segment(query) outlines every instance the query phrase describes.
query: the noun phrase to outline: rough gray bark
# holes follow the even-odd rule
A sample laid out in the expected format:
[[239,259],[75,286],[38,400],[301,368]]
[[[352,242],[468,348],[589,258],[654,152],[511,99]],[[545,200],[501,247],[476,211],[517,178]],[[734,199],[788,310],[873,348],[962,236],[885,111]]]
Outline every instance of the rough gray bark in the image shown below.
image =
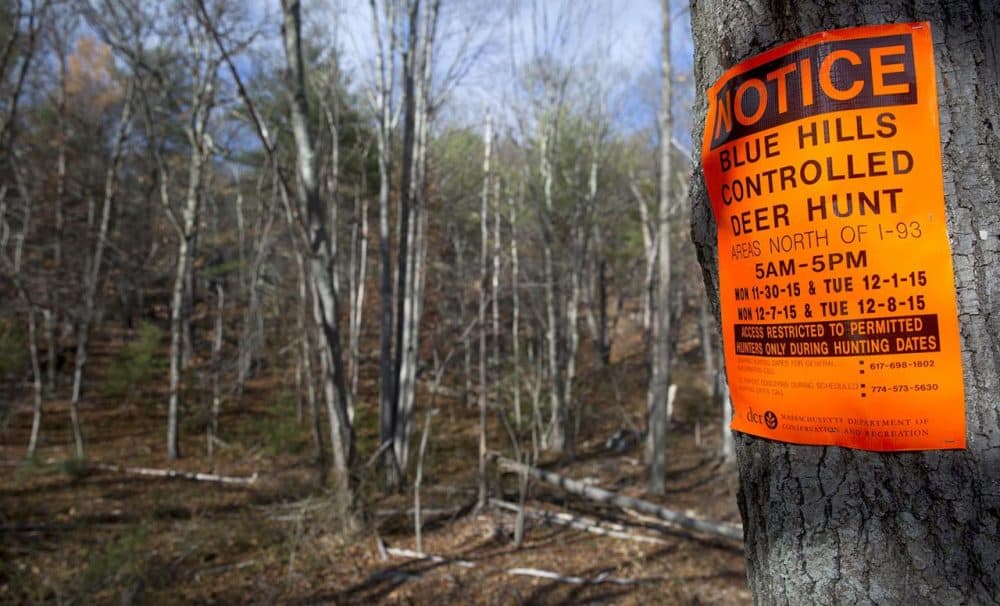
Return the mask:
[[[702,133],[707,103],[703,92],[727,68],[766,49],[816,31],[873,23],[931,21],[934,40],[941,127],[945,198],[956,286],[963,357],[968,445],[966,450],[888,453],[778,443],[741,434],[735,439],[741,482],[739,501],[744,523],[750,585],[757,603],[989,604],[1000,601],[1000,410],[996,395],[1000,389],[1000,237],[996,200],[1000,197],[1000,95],[1000,7],[991,2],[929,0],[769,3],[758,0],[740,3],[713,0],[693,3],[691,12],[696,51],[697,100],[695,133]],[[718,312],[718,275],[715,225],[700,169],[696,169],[692,192],[692,230],[709,291]]]

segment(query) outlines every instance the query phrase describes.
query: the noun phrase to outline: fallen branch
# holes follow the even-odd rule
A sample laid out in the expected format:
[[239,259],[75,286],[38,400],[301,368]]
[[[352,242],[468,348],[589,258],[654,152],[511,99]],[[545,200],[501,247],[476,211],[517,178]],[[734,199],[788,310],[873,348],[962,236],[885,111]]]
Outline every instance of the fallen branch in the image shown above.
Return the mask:
[[436,563],[449,564],[455,564],[464,568],[474,568],[476,565],[472,562],[464,560],[451,559],[440,556],[428,554],[418,551],[414,551],[400,548],[386,547],[385,553],[393,556],[411,559],[424,560]]
[[500,468],[512,472],[525,473],[538,480],[557,486],[570,493],[601,503],[610,504],[623,509],[631,509],[654,517],[686,530],[742,541],[744,536],[742,526],[699,519],[668,509],[647,501],[622,495],[534,467],[523,464],[496,454],[494,456]]
[[255,564],[257,560],[249,560],[237,563],[221,565],[205,569],[198,572],[194,575],[194,581],[199,582],[203,577],[222,573],[231,570],[237,570],[251,566]]
[[[453,507],[445,508],[421,508],[422,514],[427,515],[453,516],[461,512],[468,504],[464,504]],[[409,508],[387,509],[378,509],[374,511],[374,516],[382,518],[396,516],[413,516],[415,512],[414,506]]]
[[117,465],[95,463],[90,466],[103,471],[109,471],[141,476],[180,479],[238,485],[251,485],[256,483],[259,477],[257,472],[248,477],[231,476],[166,469],[158,469],[135,467],[128,467]]
[[577,585],[609,584],[622,585],[635,585],[645,583],[654,582],[647,579],[634,579],[620,578],[607,576],[607,573],[601,573],[590,579],[576,576],[565,576],[551,571],[529,568],[514,568],[506,572],[511,575],[526,576],[548,579],[570,584]]
[[[524,514],[536,519],[540,519],[547,522],[565,526],[595,534],[626,540],[658,544],[666,544],[667,542],[659,538],[631,533],[624,526],[590,518],[584,518],[561,512],[555,512],[527,507],[523,507]],[[495,499],[490,499],[490,504],[504,510],[516,513],[522,509],[519,505]]]

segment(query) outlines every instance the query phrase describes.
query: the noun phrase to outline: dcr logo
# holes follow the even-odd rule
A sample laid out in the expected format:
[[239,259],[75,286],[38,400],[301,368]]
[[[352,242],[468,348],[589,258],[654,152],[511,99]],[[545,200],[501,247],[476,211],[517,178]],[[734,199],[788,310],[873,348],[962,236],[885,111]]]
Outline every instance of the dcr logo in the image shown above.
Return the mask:
[[748,410],[746,417],[749,422],[766,425],[767,428],[773,430],[778,427],[778,420],[777,416],[773,411],[767,410],[762,414],[754,412],[751,406]]

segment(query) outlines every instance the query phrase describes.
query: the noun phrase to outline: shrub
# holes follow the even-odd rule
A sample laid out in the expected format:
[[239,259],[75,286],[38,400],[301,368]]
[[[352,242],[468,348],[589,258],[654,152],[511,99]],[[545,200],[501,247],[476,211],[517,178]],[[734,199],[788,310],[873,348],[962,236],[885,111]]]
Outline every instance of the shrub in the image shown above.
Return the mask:
[[129,342],[112,360],[109,366],[107,378],[101,390],[102,394],[107,397],[124,397],[127,405],[136,390],[165,368],[165,358],[157,353],[164,332],[157,326],[149,322],[142,322],[135,339]]
[[288,391],[281,391],[265,414],[252,414],[246,417],[240,427],[240,440],[262,443],[263,447],[272,455],[286,453],[297,454],[303,451],[308,443],[307,425],[297,421],[294,403],[295,395]]
[[26,367],[28,355],[27,332],[23,326],[11,320],[0,320],[0,374],[7,374],[17,372]]

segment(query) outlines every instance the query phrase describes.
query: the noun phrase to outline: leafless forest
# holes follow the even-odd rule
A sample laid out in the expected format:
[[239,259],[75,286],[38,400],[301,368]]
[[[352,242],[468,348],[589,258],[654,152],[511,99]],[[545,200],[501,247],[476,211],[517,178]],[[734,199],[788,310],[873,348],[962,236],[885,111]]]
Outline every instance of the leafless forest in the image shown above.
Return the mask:
[[687,3],[445,0],[0,0],[0,603],[21,603],[684,604],[749,603],[717,331],[689,234],[692,65]]

